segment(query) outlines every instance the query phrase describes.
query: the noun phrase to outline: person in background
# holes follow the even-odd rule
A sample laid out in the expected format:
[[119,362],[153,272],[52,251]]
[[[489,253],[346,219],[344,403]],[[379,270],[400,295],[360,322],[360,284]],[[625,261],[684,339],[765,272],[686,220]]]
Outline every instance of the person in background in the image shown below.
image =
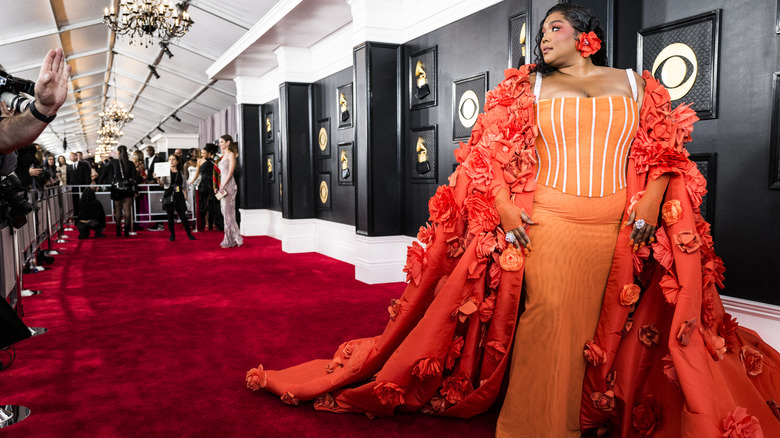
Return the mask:
[[61,187],[67,185],[67,169],[68,167],[66,159],[64,155],[57,156],[57,168],[59,183]]
[[36,154],[36,144],[31,144],[20,148],[17,152],[17,164],[15,172],[20,181],[22,186],[28,188],[37,188],[37,183],[34,187],[34,181],[43,173],[43,169],[41,167],[42,163],[37,161]]
[[118,159],[111,161],[113,180],[112,179],[111,195],[114,205],[114,215],[117,237],[121,236],[122,229],[121,222],[122,216],[124,216],[124,236],[129,237],[132,230],[132,201],[135,197],[135,189],[136,175],[135,168],[128,158],[127,147],[122,145],[117,148]]
[[222,158],[219,163],[220,186],[214,188],[215,192],[220,200],[221,211],[224,219],[224,229],[225,235],[220,247],[226,248],[243,245],[243,240],[237,223],[236,216],[235,202],[237,191],[237,185],[234,178],[238,154],[238,146],[233,140],[231,136],[226,134],[219,138],[219,145],[222,151]]
[[147,182],[151,183],[154,182],[154,178],[152,176],[154,172],[154,164],[161,161],[155,153],[155,150],[153,146],[147,146],[146,150],[147,156],[145,162],[145,166],[147,177]]
[[222,216],[220,210],[220,205],[215,196],[213,179],[215,166],[214,159],[219,148],[214,143],[208,143],[203,150],[197,172],[190,182],[192,184],[199,180],[198,189],[198,215],[199,213],[198,221],[205,230],[216,229],[222,229]]
[[[169,241],[175,241],[174,218],[174,212],[177,213],[190,240],[196,240],[192,234],[188,218],[186,213],[187,185],[186,179],[183,175],[183,164],[175,154],[170,156],[168,160],[170,164],[170,176],[160,178],[155,175],[157,182],[165,188],[163,199],[163,205],[166,210],[170,235]],[[170,199],[172,201],[166,205],[166,199]]]
[[81,196],[79,203],[79,213],[76,225],[79,231],[78,239],[87,239],[90,235],[91,230],[95,230],[95,237],[106,237],[102,232],[105,228],[106,219],[104,210],[102,205],[96,198],[93,188],[86,188]]
[[[145,183],[147,179],[146,169],[144,163],[144,158],[143,153],[139,150],[135,150],[130,157],[136,170],[136,186],[140,190],[136,190],[135,205],[136,217],[133,219],[148,219],[149,208],[148,208],[146,191],[140,189],[140,185]],[[149,223],[141,220],[133,224],[136,230],[149,227]]]
[[46,156],[44,165],[43,166],[44,173],[47,177],[47,181],[46,186],[51,186],[60,185],[59,177],[60,173],[56,163],[53,155],[50,154]]

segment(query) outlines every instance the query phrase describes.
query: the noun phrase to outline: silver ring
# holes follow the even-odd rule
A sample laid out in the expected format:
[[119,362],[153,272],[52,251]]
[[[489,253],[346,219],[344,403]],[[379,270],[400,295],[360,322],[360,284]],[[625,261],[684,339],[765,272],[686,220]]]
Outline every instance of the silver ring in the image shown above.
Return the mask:
[[507,234],[506,232],[505,240],[509,243],[514,243],[516,240],[516,238],[514,234],[510,232],[508,232]]
[[645,220],[641,219],[637,219],[635,223],[635,228],[638,230],[642,229],[645,225],[646,224]]

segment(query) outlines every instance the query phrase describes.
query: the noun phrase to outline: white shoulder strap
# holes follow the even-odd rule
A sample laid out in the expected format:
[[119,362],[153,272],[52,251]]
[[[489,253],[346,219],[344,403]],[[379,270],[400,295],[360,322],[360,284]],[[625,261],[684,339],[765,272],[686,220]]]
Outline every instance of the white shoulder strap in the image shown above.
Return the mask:
[[538,102],[540,94],[542,79],[542,75],[541,73],[537,71],[535,75],[535,85],[534,89],[535,101]]
[[626,69],[626,71],[628,78],[629,82],[631,86],[633,98],[636,102],[638,95],[637,97],[638,91],[635,76],[632,69],[628,68],[630,69]]

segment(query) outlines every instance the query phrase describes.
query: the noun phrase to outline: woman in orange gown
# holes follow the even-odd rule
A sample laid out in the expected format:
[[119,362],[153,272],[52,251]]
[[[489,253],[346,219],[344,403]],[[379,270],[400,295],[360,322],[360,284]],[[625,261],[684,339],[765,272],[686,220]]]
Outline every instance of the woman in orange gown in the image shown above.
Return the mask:
[[406,268],[408,288],[388,309],[390,322],[382,335],[342,343],[332,359],[313,361],[280,371],[266,371],[260,366],[247,372],[247,387],[275,392],[286,404],[315,399],[315,408],[337,412],[363,412],[371,416],[392,414],[397,409],[468,418],[489,408],[498,397],[509,364],[509,385],[497,428],[498,436],[580,436],[580,431],[612,436],[780,436],[780,355],[724,312],[715,286],[722,286],[722,261],[715,255],[708,227],[698,210],[706,183],[683,149],[697,116],[686,105],[672,110],[668,93],[651,75],[607,69],[598,22],[590,11],[577,5],[559,4],[549,11],[540,28],[538,64],[507,70],[507,78],[486,96],[485,114],[480,115],[469,142],[455,152],[460,166],[429,202],[430,223],[420,229],[419,242],[409,248]]

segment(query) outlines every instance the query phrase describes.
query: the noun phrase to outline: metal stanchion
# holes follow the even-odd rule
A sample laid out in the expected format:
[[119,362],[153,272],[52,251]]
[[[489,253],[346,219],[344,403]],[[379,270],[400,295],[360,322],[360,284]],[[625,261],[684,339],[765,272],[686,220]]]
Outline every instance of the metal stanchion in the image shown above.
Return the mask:
[[46,189],[44,193],[45,193],[45,197],[47,229],[47,244],[48,250],[44,253],[49,256],[59,255],[58,251],[52,248],[52,224],[50,202],[51,198],[49,189]]
[[[65,231],[74,231],[74,228],[71,226],[70,215],[68,215],[67,228],[66,226]],[[61,236],[66,239],[70,237],[66,235],[65,235]],[[73,208],[72,204],[71,206],[70,205],[71,209]],[[71,189],[72,191],[72,188]]]
[[38,220],[37,216],[38,206],[37,192],[34,191],[30,193],[32,199],[33,209],[32,219],[33,223],[34,236],[32,240],[31,247],[32,256],[29,263],[30,265],[30,273],[36,273],[41,272],[45,270],[45,268],[38,266],[36,258],[38,249]]
[[64,232],[66,224],[66,214],[67,214],[64,201],[63,190],[62,188],[58,188],[57,192],[59,207],[60,205],[60,214],[58,236],[56,243],[66,243]]

